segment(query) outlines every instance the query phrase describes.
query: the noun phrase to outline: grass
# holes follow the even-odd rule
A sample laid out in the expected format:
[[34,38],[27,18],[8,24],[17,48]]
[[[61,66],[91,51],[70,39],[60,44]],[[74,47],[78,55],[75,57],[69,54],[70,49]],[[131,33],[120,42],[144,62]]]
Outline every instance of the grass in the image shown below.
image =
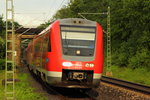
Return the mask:
[[[142,84],[147,85],[149,85],[150,87],[150,73],[147,69],[143,68],[138,68],[133,70],[133,69],[125,67],[121,68],[121,67],[114,66],[110,67],[112,68],[113,76],[115,78],[117,78],[133,82]],[[34,92],[34,88],[31,87],[29,83],[29,81],[28,83],[30,76],[29,78],[28,74],[23,73],[18,73],[20,74],[17,74],[19,80],[20,78],[20,82],[18,82],[15,84],[16,88],[15,86],[16,94],[15,92],[16,98],[18,100],[47,100],[47,98],[43,97],[41,97],[43,96],[39,93]],[[4,86],[1,85],[3,84],[0,84],[0,100],[4,100],[5,97],[4,92]],[[3,78],[4,80],[4,71],[2,70],[0,70],[0,82],[2,82]]]
[[2,80],[4,79],[5,75],[3,70],[0,70],[0,100],[4,100],[4,86],[2,86]]
[[[29,81],[29,77],[28,74],[22,73],[20,73],[17,75],[19,80],[21,81],[19,83],[18,81],[15,85],[15,89],[16,93],[15,91],[15,96],[17,100],[47,100],[47,98],[43,97],[41,97],[43,96],[39,93],[34,92],[34,88],[31,87],[28,81]],[[0,91],[1,89],[0,94],[0,100],[4,100],[5,96],[4,95],[4,86],[0,85]],[[4,80],[4,71],[0,71],[0,80],[1,82],[3,78]]]
[[112,71],[114,79],[115,78],[117,78],[133,82],[141,84],[148,85],[150,86],[150,72],[145,68],[138,68],[133,70],[133,69],[125,67],[121,68],[122,67],[112,66]]

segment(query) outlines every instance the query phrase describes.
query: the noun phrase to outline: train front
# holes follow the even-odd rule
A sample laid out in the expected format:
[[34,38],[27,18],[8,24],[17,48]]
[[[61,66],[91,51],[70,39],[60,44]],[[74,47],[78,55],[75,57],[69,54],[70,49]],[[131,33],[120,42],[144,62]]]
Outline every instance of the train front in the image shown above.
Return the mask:
[[[94,87],[99,86],[100,80],[102,74],[103,66],[103,35],[101,26],[97,23],[96,22],[84,19],[74,18],[70,18],[68,19],[63,19],[56,22],[53,25],[57,27],[52,28],[52,34],[56,34],[55,35],[51,35],[51,38],[54,37],[51,42],[52,46],[52,48],[55,53],[52,54],[51,66],[53,66],[48,70],[52,70],[56,72],[53,76],[57,76],[54,78],[48,78],[53,81],[56,86],[72,88],[90,88]],[[60,29],[56,32],[57,31],[53,31],[57,29]]]

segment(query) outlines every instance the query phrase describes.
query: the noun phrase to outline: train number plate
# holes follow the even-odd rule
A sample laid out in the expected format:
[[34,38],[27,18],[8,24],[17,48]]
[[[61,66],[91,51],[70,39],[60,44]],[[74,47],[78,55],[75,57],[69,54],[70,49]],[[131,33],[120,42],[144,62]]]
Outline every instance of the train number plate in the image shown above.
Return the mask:
[[73,79],[77,79],[80,80],[84,79],[84,73],[80,72],[73,72]]

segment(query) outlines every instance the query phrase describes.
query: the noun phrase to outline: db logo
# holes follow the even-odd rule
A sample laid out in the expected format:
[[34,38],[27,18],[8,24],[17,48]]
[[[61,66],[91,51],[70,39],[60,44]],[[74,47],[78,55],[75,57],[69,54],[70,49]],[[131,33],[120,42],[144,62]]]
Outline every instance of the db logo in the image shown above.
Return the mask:
[[94,66],[94,64],[90,64],[88,63],[84,66],[88,68],[90,67],[91,68],[95,67]]

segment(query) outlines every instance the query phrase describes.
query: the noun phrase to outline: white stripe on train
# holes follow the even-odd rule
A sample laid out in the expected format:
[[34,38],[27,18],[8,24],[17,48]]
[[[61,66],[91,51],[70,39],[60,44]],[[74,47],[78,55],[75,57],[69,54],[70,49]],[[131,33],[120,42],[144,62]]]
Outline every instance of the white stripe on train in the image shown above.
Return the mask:
[[[62,72],[51,71],[47,71],[47,76],[54,77],[62,77]],[[102,75],[103,74],[94,74],[93,79],[100,79]]]

